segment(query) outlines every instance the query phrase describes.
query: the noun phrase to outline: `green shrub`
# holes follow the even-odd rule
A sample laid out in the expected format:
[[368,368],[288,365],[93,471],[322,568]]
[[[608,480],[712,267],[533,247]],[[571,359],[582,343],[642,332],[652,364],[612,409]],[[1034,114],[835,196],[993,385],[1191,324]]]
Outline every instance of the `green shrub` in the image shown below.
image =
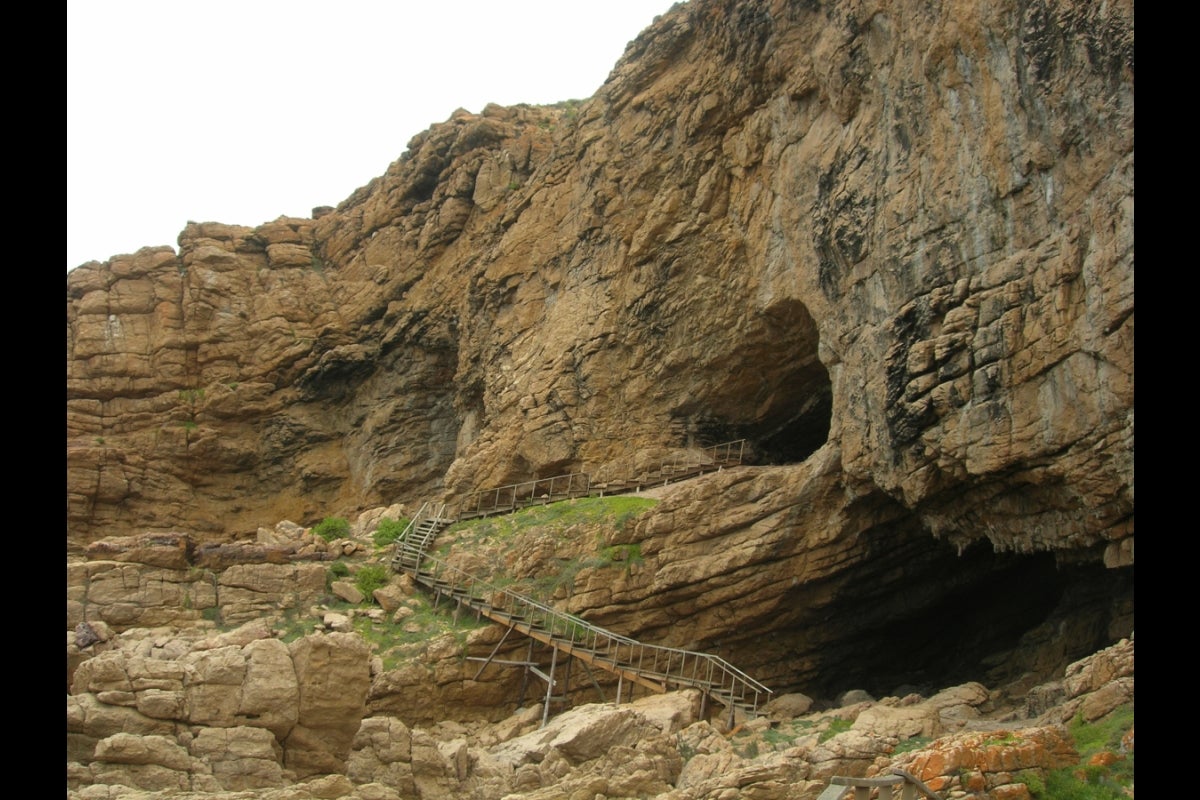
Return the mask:
[[792,730],[784,730],[777,728],[770,728],[762,731],[762,737],[765,742],[777,748],[780,745],[789,746],[794,744],[799,732]]
[[1014,776],[1014,782],[1020,783],[1024,783],[1033,797],[1038,797],[1043,796],[1046,789],[1045,782],[1037,771],[1031,770],[1023,770]]
[[313,528],[313,533],[318,536],[327,541],[331,541],[349,536],[350,530],[349,522],[345,518],[337,517],[326,517]]
[[375,590],[384,586],[390,581],[390,571],[383,565],[374,564],[361,567],[355,575],[355,587],[367,598],[371,598]]
[[326,591],[331,591],[333,581],[349,576],[349,566],[343,561],[339,560],[332,563],[327,570],[326,580],[325,585]]
[[377,548],[383,548],[392,545],[399,537],[408,526],[409,521],[404,519],[399,520],[381,519],[373,535],[373,542]]
[[757,740],[751,740],[742,746],[733,748],[742,757],[748,759],[754,759],[758,757],[760,753]]

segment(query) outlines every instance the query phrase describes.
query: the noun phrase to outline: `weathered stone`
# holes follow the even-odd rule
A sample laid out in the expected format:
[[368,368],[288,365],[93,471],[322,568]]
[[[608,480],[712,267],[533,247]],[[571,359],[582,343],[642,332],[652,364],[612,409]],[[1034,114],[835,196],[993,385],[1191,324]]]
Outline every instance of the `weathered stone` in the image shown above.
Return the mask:
[[362,603],[365,598],[363,594],[352,581],[344,580],[332,582],[330,589],[333,593],[342,599],[352,604],[357,605]]
[[989,693],[981,684],[972,683],[944,690],[921,702],[903,706],[891,706],[880,704],[872,704],[857,714],[852,728],[876,737],[893,737],[904,739],[919,736],[933,738],[946,732],[961,729],[965,719],[977,718],[980,714],[976,709],[988,701]]
[[599,704],[589,704],[577,707],[556,717],[543,729],[509,741],[499,746],[493,754],[500,759],[509,761],[515,767],[531,762],[539,762],[549,750],[556,749],[569,760],[576,764],[598,757],[620,743],[632,743],[658,729],[631,707],[616,707]]
[[[1133,4],[998,5],[962,0],[937,4],[814,4],[693,0],[667,11],[632,43],[593,98],[575,106],[466,110],[414,137],[402,158],[335,208],[254,227],[189,222],[173,248],[148,248],[67,274],[68,751],[78,791],[113,800],[122,786],[222,791],[226,782],[262,789],[309,778],[311,794],[402,792],[381,782],[350,788],[345,770],[408,784],[402,760],[354,746],[366,713],[418,723],[449,714],[502,719],[520,678],[473,675],[454,636],[433,641],[424,656],[373,671],[368,647],[351,633],[304,637],[286,649],[268,635],[185,644],[166,635],[122,638],[127,632],[278,619],[285,609],[313,609],[325,592],[325,560],[361,556],[382,509],[570,471],[649,470],[703,442],[745,439],[746,463],[660,492],[656,507],[604,536],[601,552],[639,555],[598,565],[595,528],[514,537],[510,562],[486,552],[452,552],[453,563],[527,580],[583,564],[550,598],[566,610],[649,643],[719,653],[778,692],[833,698],[858,685],[873,693],[921,679],[925,695],[968,674],[1021,695],[1049,721],[1103,715],[1132,697],[1133,436]],[[929,779],[956,791],[1014,793],[1010,761],[1039,771],[1071,761],[1058,728],[1029,728],[1034,752],[974,737],[996,692],[862,704],[836,710],[855,729],[752,759],[719,744],[707,722],[664,735],[686,719],[667,711],[653,723],[628,706],[527,732],[530,713],[491,731],[497,752],[479,755],[461,732],[445,742],[411,729],[411,793],[427,798],[655,796],[687,784],[690,799],[815,797],[829,773],[881,770],[901,733],[949,731]],[[189,741],[196,771],[93,760],[100,743],[120,733]],[[356,519],[352,538],[326,543],[277,519],[312,523],[329,513]],[[499,640],[472,633],[467,652],[486,655]],[[1098,645],[1125,637],[1130,647],[1086,658]],[[674,743],[703,748],[684,763]]]
[[103,739],[96,745],[95,760],[105,762],[127,764],[154,764],[174,770],[188,771],[191,761],[188,751],[164,736],[150,736],[125,733],[118,733]]
[[323,772],[344,772],[351,745],[365,711],[370,679],[368,646],[356,635],[344,632],[307,636],[294,642],[289,646],[295,670],[299,694],[297,722],[284,742],[287,767],[300,777]]
[[399,719],[378,717],[364,719],[354,738],[350,755],[347,764],[347,776],[357,783],[378,782],[400,791],[406,797],[415,794],[412,766],[412,745],[411,732]]
[[801,693],[787,693],[774,698],[764,706],[764,711],[773,718],[782,719],[789,719],[805,714],[813,706],[813,699]]
[[240,692],[239,703],[235,713],[238,720],[242,725],[268,728],[280,742],[285,739],[299,719],[299,685],[288,646],[276,639],[261,639],[247,644],[243,649],[246,660],[245,680]]
[[190,565],[193,545],[189,536],[184,533],[173,532],[160,534],[145,534],[123,537],[114,537],[97,540],[88,545],[87,555],[90,560],[98,561],[102,560],[139,563],[160,568],[178,570],[187,569]]
[[67,696],[67,733],[74,733],[86,737],[93,742],[120,733],[169,736],[176,732],[178,726],[171,721],[150,717],[131,707],[108,704],[100,701],[93,693],[80,693]]
[[938,740],[928,748],[901,756],[893,764],[921,778],[933,791],[944,792],[952,787],[960,791],[969,788],[963,782],[976,787],[971,791],[984,792],[1009,783],[1012,775],[1026,770],[1044,776],[1046,772],[1076,763],[1079,759],[1063,726],[1050,726],[1006,731],[1000,736],[983,733],[954,734]]
[[246,677],[247,661],[242,649],[237,646],[225,646],[188,653],[184,660],[190,676],[185,688],[188,707],[191,711],[190,720],[193,724],[220,727],[232,727],[238,724],[237,715],[240,702],[240,693]]
[[393,614],[402,608],[402,604],[408,595],[402,588],[394,583],[389,583],[388,585],[375,589],[372,593],[372,599],[381,607],[383,611],[389,614]]
[[281,762],[282,751],[273,734],[264,728],[234,726],[236,727],[202,727],[190,744],[191,755],[210,765],[214,777],[224,790],[240,790],[272,787],[281,785],[283,781]]

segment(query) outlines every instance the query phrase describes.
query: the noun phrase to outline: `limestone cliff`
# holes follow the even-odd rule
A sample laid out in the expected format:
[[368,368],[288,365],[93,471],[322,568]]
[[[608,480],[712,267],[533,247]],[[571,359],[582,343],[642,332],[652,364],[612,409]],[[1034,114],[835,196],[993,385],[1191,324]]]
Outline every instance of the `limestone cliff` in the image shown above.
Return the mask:
[[259,226],[189,223],[178,244],[84,265],[67,274],[67,546],[73,552],[104,536],[181,530],[211,542],[243,537],[285,518],[301,522],[575,470],[598,472],[612,461],[744,437],[754,464],[674,494],[636,529],[655,570],[591,604],[601,624],[634,618],[630,635],[718,650],[784,688],[828,679],[834,663],[895,680],[930,669],[972,669],[1029,636],[1058,642],[1057,667],[1131,631],[1133,542],[1133,3],[696,0],[673,7],[631,43],[600,91],[583,103],[463,111],[415,136],[395,163],[328,213]]

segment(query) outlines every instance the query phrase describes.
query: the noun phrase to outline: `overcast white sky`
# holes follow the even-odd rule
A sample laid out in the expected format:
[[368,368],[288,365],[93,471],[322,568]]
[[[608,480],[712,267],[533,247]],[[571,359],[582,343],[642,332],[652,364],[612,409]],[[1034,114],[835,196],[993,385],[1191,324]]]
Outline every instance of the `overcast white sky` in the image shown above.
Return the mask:
[[673,4],[672,0],[421,0],[67,0],[67,269],[153,245],[172,245],[188,220],[255,226],[284,215],[306,217],[316,205],[336,205],[398,158],[412,136],[448,118],[457,107],[478,113],[488,102],[545,104],[589,97],[600,87],[630,41]]

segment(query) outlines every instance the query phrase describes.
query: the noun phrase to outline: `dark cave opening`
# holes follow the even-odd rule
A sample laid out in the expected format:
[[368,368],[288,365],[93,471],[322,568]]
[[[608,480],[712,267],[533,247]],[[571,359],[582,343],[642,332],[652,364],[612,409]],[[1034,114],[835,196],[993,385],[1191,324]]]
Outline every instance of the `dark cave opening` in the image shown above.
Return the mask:
[[1132,569],[1109,569],[1098,563],[1060,564],[1052,552],[1027,555],[994,552],[989,544],[981,541],[958,557],[951,553],[928,563],[903,587],[890,586],[887,592],[862,592],[865,576],[855,578],[859,591],[845,592],[823,612],[845,622],[837,639],[821,644],[803,690],[829,699],[851,689],[863,689],[877,698],[915,691],[925,694],[975,680],[992,689],[1025,681],[1039,683],[1060,677],[1065,666],[1132,633]]
[[825,443],[828,438],[832,408],[832,392],[827,382],[824,386],[806,386],[799,407],[792,416],[763,433],[757,426],[748,426],[737,438],[749,438],[757,464],[782,464],[802,462]]
[[719,354],[704,369],[720,377],[706,395],[690,396],[684,406],[675,410],[675,416],[687,420],[687,428],[695,440],[709,444],[745,439],[749,445],[745,461],[763,466],[803,462],[828,440],[833,404],[831,379],[817,355],[819,337],[815,322],[804,305],[797,300],[786,300],[769,307],[753,320],[751,329],[743,333],[736,350]]

